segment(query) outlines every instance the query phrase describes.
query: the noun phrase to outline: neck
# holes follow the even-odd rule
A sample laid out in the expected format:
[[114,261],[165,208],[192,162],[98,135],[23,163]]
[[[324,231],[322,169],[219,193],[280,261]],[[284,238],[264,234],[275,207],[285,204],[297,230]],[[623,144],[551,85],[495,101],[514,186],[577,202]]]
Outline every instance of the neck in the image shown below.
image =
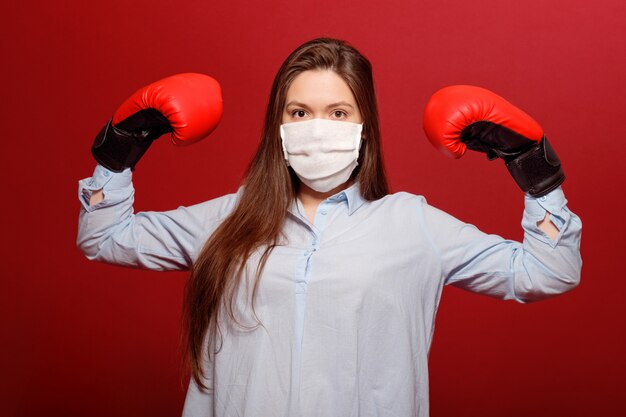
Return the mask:
[[320,203],[335,194],[349,187],[353,184],[353,180],[348,180],[347,182],[327,192],[320,192],[312,189],[301,182],[299,188],[297,195],[298,199],[300,200],[310,222],[313,223],[316,211]]

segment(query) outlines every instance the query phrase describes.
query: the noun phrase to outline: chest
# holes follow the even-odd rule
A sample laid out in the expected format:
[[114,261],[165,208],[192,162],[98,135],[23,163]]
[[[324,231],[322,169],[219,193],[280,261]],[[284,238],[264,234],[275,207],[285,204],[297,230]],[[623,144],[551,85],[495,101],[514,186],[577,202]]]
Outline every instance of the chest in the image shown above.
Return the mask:
[[270,299],[274,302],[288,303],[299,294],[310,302],[319,302],[331,308],[341,305],[352,310],[358,310],[368,304],[400,306],[415,303],[416,299],[424,297],[430,299],[438,293],[440,285],[440,262],[419,224],[414,218],[396,213],[390,216],[385,210],[365,210],[349,215],[342,210],[328,211],[325,218],[313,225],[296,218],[288,220],[285,225],[283,242],[273,250],[265,265],[259,285],[260,299]]

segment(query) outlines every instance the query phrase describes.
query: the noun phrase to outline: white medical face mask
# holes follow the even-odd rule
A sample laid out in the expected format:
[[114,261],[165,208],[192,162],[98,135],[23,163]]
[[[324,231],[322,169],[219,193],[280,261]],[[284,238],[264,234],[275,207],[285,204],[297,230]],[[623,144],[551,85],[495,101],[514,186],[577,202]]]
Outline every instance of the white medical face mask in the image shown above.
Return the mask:
[[304,184],[319,192],[327,192],[346,182],[357,165],[361,140],[362,124],[341,121],[321,119],[313,119],[307,121],[282,124],[280,128],[284,158]]

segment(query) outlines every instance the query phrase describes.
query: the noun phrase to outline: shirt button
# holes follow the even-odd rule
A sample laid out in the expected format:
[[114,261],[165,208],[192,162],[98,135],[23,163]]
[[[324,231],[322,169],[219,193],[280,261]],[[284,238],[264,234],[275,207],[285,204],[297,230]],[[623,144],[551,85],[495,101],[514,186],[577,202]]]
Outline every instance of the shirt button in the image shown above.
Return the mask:
[[104,176],[109,176],[109,171],[104,171]]
[[322,215],[326,215],[327,213],[327,211],[326,210],[322,210],[321,213]]
[[547,197],[545,196],[543,196],[539,199],[542,201],[546,201],[547,199]]

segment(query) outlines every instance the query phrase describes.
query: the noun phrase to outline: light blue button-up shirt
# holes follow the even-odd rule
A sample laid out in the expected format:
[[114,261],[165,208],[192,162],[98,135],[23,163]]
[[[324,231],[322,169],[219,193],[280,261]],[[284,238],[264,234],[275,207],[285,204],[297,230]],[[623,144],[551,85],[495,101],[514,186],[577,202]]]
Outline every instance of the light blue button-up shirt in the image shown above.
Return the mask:
[[[581,222],[568,208],[561,188],[539,199],[526,196],[522,225],[525,232],[523,244],[484,233],[427,204],[423,197],[405,193],[392,194],[376,201],[364,201],[356,184],[320,203],[312,225],[307,219],[300,201],[295,200],[284,223],[284,240],[272,252],[263,271],[252,311],[249,288],[252,284],[260,254],[253,254],[236,297],[235,311],[239,324],[223,321],[223,347],[211,363],[205,362],[207,382],[214,389],[205,393],[190,381],[183,416],[309,417],[428,416],[428,383],[427,362],[437,307],[443,286],[450,284],[498,298],[527,302],[546,298],[573,289],[579,282],[581,263],[579,250]],[[133,189],[130,170],[115,174],[98,165],[92,177],[79,181],[79,199],[82,205],[79,219],[78,244],[88,258],[124,266],[161,270],[185,270],[191,268],[205,241],[236,206],[238,194],[232,194],[196,205],[165,212],[133,212]],[[536,226],[548,210],[561,233],[553,241]],[[91,191],[104,188],[104,201],[89,207]]]

